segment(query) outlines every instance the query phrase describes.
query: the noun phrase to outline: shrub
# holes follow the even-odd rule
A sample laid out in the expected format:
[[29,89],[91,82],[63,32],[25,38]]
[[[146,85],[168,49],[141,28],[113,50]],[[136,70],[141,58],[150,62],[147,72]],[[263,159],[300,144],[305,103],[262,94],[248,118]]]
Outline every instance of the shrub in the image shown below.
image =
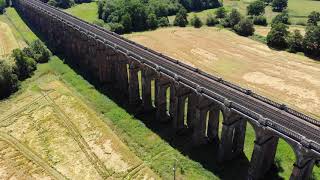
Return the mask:
[[0,99],[4,98],[8,96],[13,92],[14,92],[18,89],[19,85],[18,77],[17,76],[14,72],[14,67],[13,67],[7,63],[8,62],[4,60],[0,60]]
[[124,26],[122,24],[118,23],[109,23],[110,31],[114,32],[118,34],[123,34],[124,32]]
[[225,18],[226,14],[226,11],[224,7],[220,7],[216,10],[215,14],[217,19],[218,18]]
[[225,19],[221,19],[220,22],[220,24],[224,27],[231,27],[230,23],[226,17]]
[[287,8],[288,4],[288,0],[273,0],[271,6],[272,6],[272,10],[276,12],[282,12],[283,10]]
[[50,52],[44,44],[40,40],[36,40],[32,42],[29,47],[24,48],[23,53],[24,51],[25,55],[29,57],[34,59],[37,63],[44,63],[49,61],[51,54]]
[[309,26],[307,29],[305,36],[303,40],[303,45],[304,51],[307,55],[312,56],[318,58],[320,57],[320,26]]
[[268,33],[267,38],[267,42],[268,46],[278,49],[284,49],[287,47],[287,43],[286,39],[289,33],[287,29],[289,28],[284,24],[282,23],[276,23],[278,24],[273,24],[273,25],[270,32]]
[[149,28],[153,30],[157,28],[158,27],[158,23],[157,18],[155,14],[152,13],[148,15],[147,22],[148,28]]
[[285,24],[290,24],[289,20],[289,16],[287,12],[288,11],[283,11],[283,12],[274,17],[272,21],[272,24],[282,23]]
[[131,31],[132,27],[132,20],[129,14],[127,13],[121,17],[121,23],[123,26],[125,34],[126,33]]
[[248,19],[249,18],[245,18],[241,20],[240,21],[236,26],[235,24],[234,29],[237,33],[238,34],[244,36],[249,36],[253,35],[254,31],[255,31],[254,29],[252,20]]
[[258,25],[267,26],[268,25],[266,17],[262,16],[254,16],[253,20],[253,24]]
[[191,25],[195,27],[196,28],[200,28],[203,24],[199,17],[195,15],[191,20]]
[[49,0],[48,3],[48,4],[52,6],[57,7],[57,3],[56,0]]
[[288,45],[288,48],[289,52],[293,52],[293,53],[297,52],[302,51],[303,36],[301,34],[299,30],[295,30],[292,34],[290,34],[287,41]]
[[69,8],[75,4],[74,0],[55,0],[51,2],[50,2],[51,0],[48,2],[50,5],[53,5],[57,7],[59,7],[65,9]]
[[214,26],[218,24],[219,24],[219,20],[212,16],[213,15],[208,15],[206,22],[206,25],[209,26]]
[[169,20],[168,17],[160,17],[158,21],[158,26],[161,27],[165,27],[170,26]]
[[241,15],[239,11],[235,9],[232,9],[231,13],[227,16],[226,20],[230,27],[233,27],[240,22],[241,18]]
[[265,4],[269,4],[272,3],[273,0],[262,0]]
[[264,2],[261,1],[261,0],[257,0],[251,3],[247,6],[247,14],[250,15],[258,16],[265,13],[265,6]]
[[185,27],[188,23],[187,16],[187,12],[184,8],[180,8],[180,9],[175,18],[174,23],[175,26]]
[[103,27],[104,25],[104,21],[100,19],[96,20],[95,19],[92,23],[100,27]]
[[36,71],[36,61],[32,58],[27,56],[23,51],[19,49],[14,49],[12,55],[14,59],[15,59],[18,72],[17,72],[19,81],[20,80],[23,80],[27,78],[32,74],[35,69]]
[[309,24],[317,26],[318,21],[320,21],[320,13],[315,11],[313,11],[313,13],[312,11],[308,17],[308,24]]

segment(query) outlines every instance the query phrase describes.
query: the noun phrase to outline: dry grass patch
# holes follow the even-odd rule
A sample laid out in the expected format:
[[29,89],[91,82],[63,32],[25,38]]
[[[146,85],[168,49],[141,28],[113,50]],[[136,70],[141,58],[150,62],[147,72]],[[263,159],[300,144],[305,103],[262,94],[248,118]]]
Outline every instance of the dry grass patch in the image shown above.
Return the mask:
[[0,21],[0,57],[2,57],[10,55],[12,50],[20,47],[19,44],[13,34],[9,25],[5,23]]
[[[50,175],[54,177],[59,176],[68,179],[93,179],[120,178],[129,177],[133,179],[142,179],[141,177],[148,179],[158,179],[158,176],[145,166],[142,161],[131,152],[118,138],[112,131],[96,114],[96,113],[69,91],[67,87],[54,76],[50,75],[46,75],[36,80],[28,90],[12,99],[0,103],[0,109],[4,112],[0,116],[0,132],[15,139],[14,144],[20,144],[19,152],[24,154],[26,149],[31,150],[31,157],[38,158],[43,164],[44,169]],[[21,169],[15,167],[14,163],[19,163],[20,159],[14,159],[10,162],[6,161],[3,165],[13,166],[12,171],[17,174]],[[25,168],[30,169],[33,163],[38,164],[31,159],[31,163],[25,165]],[[1,157],[0,159],[0,177],[1,175]],[[8,156],[5,151],[2,156]],[[27,174],[22,178],[28,178]],[[21,158],[27,158],[22,155]],[[7,173],[3,170],[3,174]]]

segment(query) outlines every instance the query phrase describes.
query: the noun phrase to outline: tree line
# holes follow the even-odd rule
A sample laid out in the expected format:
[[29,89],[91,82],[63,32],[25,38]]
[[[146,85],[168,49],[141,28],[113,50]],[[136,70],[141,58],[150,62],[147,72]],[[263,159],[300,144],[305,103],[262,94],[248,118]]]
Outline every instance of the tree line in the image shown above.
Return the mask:
[[51,55],[51,53],[43,43],[39,40],[35,40],[27,47],[22,50],[18,49],[13,50],[12,54],[10,59],[0,60],[0,100],[11,95],[14,92],[18,90],[20,82],[31,76],[36,69],[37,63],[43,63],[48,61]]
[[[205,22],[207,26],[213,26],[218,25],[228,28],[230,28],[238,34],[244,36],[250,36],[254,34],[254,24],[267,26],[268,22],[264,16],[265,8],[270,3],[275,11],[281,11],[281,13],[274,17],[271,22],[271,29],[265,40],[269,47],[281,50],[286,50],[293,53],[302,52],[306,55],[315,58],[320,58],[320,12],[312,11],[308,17],[308,24],[306,28],[306,33],[304,37],[298,29],[292,32],[288,30],[290,22],[288,13],[286,9],[287,7],[287,0],[258,0],[251,3],[247,6],[247,17],[242,16],[238,10],[234,9],[233,8],[229,14],[222,6],[215,11],[215,15],[209,14]],[[185,27],[189,24],[197,28],[201,27],[204,24],[199,17],[196,16],[192,17],[190,22],[188,22],[188,15],[186,9],[180,9],[177,14],[174,21],[175,26]]]
[[320,28],[319,24],[320,20],[320,12],[312,11],[308,17],[308,24],[306,28],[306,32],[304,37],[299,30],[295,30],[292,32],[288,31],[288,24],[290,24],[289,17],[287,12],[283,12],[275,17],[272,22],[271,26],[271,30],[267,36],[267,43],[270,47],[281,50],[287,50],[294,53],[298,52],[302,52],[306,55],[315,58],[320,58]]
[[221,6],[218,0],[178,0],[180,1],[172,0],[99,0],[98,3],[98,15],[100,19],[109,24],[111,30],[118,33],[125,33],[133,31],[141,31],[151,29],[155,29],[159,27],[169,26],[168,16],[176,14],[182,10],[188,11],[198,11],[211,8],[217,7]]
[[[215,26],[219,24],[219,25],[227,28],[231,28],[233,30],[238,34],[244,36],[249,36],[253,35],[254,32],[253,21],[247,17],[242,16],[238,10],[234,9],[232,9],[230,13],[227,13],[227,12],[224,7],[221,7],[216,10],[214,15],[210,13],[207,17],[206,22],[205,22],[207,26]],[[199,17],[195,15],[195,16],[192,17],[190,22],[189,22],[187,17],[188,15],[186,10],[185,9],[181,9],[177,14],[174,20],[174,26],[178,26],[183,27],[187,26],[189,23],[193,26],[197,28],[201,27],[204,24]]]

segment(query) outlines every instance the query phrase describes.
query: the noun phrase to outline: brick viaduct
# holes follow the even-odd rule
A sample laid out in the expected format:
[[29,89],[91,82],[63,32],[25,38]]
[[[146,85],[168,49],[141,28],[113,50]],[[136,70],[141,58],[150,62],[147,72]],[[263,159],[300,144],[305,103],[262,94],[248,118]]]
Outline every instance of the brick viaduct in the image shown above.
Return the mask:
[[[296,155],[296,159],[290,179],[307,179],[311,175],[314,164],[320,160],[320,134],[319,129],[320,125],[318,121],[291,109],[284,105],[273,102],[248,90],[239,87],[216,77],[207,74],[198,69],[190,67],[178,61],[153,51],[94,25],[87,23],[39,1],[31,0],[16,0],[13,5],[37,31],[43,35],[56,52],[62,52],[77,65],[84,67],[102,84],[112,84],[118,91],[129,99],[129,103],[134,107],[139,107],[146,111],[156,108],[156,121],[170,121],[176,130],[187,128],[193,130],[192,141],[195,145],[202,144],[214,139],[219,141],[219,162],[231,160],[243,151],[246,127],[247,121],[253,126],[256,138],[247,179],[259,179],[269,170],[274,161],[279,138],[284,139],[292,148]],[[222,112],[223,118],[221,134],[221,138],[218,137],[219,119],[220,112]],[[155,82],[155,103],[152,102],[152,82]],[[138,72],[142,74],[142,79],[139,83]],[[170,99],[168,104],[167,98],[170,93]],[[170,87],[170,92],[166,90]]]

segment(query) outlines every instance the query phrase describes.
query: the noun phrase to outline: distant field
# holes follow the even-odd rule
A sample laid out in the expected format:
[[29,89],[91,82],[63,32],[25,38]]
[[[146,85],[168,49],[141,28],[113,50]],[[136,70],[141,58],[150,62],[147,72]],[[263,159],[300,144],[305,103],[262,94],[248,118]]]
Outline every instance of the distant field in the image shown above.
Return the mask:
[[315,116],[320,117],[320,81],[320,63],[302,56],[288,53],[275,51],[270,49],[265,45],[235,34],[229,31],[222,29],[206,27],[199,29],[190,28],[165,28],[147,32],[130,34],[125,36],[132,40],[171,56],[216,75],[222,76],[224,78],[240,85],[254,90],[277,101],[283,102],[302,111]]
[[[288,7],[290,18],[291,24],[295,24],[300,22],[305,23],[307,22],[307,16],[313,11],[320,11],[320,1],[310,0],[289,0]],[[224,7],[229,11],[233,8],[237,9],[242,13],[240,14],[246,15],[247,11],[246,7],[247,7],[250,2],[255,1],[253,0],[224,0]],[[208,14],[212,14],[217,10],[215,9],[209,9],[211,10],[206,10],[199,12],[192,12],[188,13],[188,19],[191,19],[195,14],[200,17],[200,19],[204,22],[205,22]],[[278,13],[272,11],[271,7],[269,5],[265,10],[265,15],[267,18],[268,22],[271,22],[272,18],[276,16]],[[175,16],[170,16],[169,19],[172,24],[175,17]]]
[[92,2],[90,3],[84,3],[76,5],[70,8],[65,10],[66,12],[71,14],[84,20],[91,23],[97,20],[98,20],[98,9],[97,2]]

